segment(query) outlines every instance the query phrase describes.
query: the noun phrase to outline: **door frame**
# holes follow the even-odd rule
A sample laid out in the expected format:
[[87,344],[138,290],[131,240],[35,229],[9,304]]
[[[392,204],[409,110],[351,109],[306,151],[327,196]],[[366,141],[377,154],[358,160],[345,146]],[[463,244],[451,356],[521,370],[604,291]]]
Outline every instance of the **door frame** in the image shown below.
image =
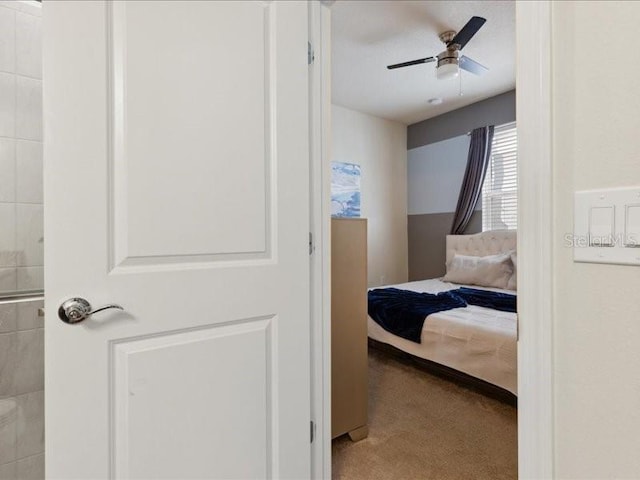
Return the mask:
[[[551,0],[539,0],[534,2],[516,2],[517,79],[516,84],[519,165],[518,246],[518,297],[519,322],[518,349],[518,472],[521,479],[553,479],[553,401],[552,302],[553,294],[552,251],[553,229],[551,103]],[[314,46],[315,60],[310,70],[311,180],[311,230],[315,238],[315,253],[312,257],[311,351],[312,355],[312,419],[315,423],[315,440],[312,444],[312,479],[331,478],[331,452],[330,275],[330,183],[331,145],[331,1],[321,0],[310,3],[310,43]]]
[[311,479],[331,479],[331,260],[331,194],[330,190],[331,164],[331,17],[330,7],[334,1],[327,0],[309,2],[309,41],[312,46],[314,59],[310,66],[309,84],[310,118],[310,231],[313,237],[311,265],[311,418],[315,429],[311,446]]
[[554,443],[553,426],[553,345],[552,341],[553,323],[553,278],[552,263],[553,217],[552,175],[553,169],[551,83],[551,0],[531,2],[516,2],[516,41],[517,63],[516,95],[518,138],[518,184],[519,190],[518,213],[518,315],[519,319],[518,364],[518,456],[519,479],[542,479],[553,478],[554,469],[553,460]]

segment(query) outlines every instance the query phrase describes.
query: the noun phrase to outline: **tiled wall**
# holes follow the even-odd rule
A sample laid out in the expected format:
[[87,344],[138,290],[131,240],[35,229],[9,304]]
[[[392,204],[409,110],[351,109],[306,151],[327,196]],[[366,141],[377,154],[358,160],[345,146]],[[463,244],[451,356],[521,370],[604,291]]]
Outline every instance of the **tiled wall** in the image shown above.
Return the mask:
[[42,88],[41,27],[40,7],[28,3],[0,1],[0,293],[14,291],[39,290],[43,288],[43,218],[42,161]]
[[16,479],[20,480],[37,479],[44,479],[44,372],[43,317],[37,316],[37,310],[43,306],[42,300],[33,302],[5,304],[0,305],[0,480]]
[[[42,115],[41,44],[41,7],[29,3],[0,1],[0,293],[43,289]],[[44,479],[44,354],[42,317],[38,317],[37,311],[42,305],[41,300],[22,303],[0,304],[0,480]]]

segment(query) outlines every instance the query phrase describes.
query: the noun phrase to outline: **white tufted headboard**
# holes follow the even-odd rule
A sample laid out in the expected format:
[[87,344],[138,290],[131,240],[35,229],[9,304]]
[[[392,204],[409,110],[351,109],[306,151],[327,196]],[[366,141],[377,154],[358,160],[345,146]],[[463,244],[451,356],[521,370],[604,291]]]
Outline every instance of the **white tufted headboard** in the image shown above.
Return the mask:
[[517,234],[515,230],[495,230],[469,235],[447,235],[446,240],[446,262],[449,263],[455,254],[474,256],[482,256],[493,255],[513,250],[516,250],[517,238]]

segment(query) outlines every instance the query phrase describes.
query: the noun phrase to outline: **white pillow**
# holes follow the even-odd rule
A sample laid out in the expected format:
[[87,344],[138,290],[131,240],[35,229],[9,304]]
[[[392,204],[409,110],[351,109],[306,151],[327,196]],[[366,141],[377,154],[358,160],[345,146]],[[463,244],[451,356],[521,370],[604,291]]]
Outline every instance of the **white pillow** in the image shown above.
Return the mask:
[[513,264],[513,273],[509,280],[507,285],[507,289],[512,290],[517,290],[517,252],[513,251],[510,256],[511,260]]
[[500,254],[481,257],[460,255],[456,254],[447,266],[447,272],[442,281],[445,281],[462,284],[473,285],[506,289],[510,278],[513,273],[513,267],[510,252]]

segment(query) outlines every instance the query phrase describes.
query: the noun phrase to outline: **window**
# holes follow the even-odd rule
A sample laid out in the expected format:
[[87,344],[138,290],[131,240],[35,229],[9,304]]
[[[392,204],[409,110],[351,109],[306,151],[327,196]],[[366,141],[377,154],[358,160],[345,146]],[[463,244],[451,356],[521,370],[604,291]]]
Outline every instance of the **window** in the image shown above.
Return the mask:
[[515,122],[495,127],[491,155],[482,190],[482,205],[483,231],[509,229],[507,230],[517,229],[517,132]]

